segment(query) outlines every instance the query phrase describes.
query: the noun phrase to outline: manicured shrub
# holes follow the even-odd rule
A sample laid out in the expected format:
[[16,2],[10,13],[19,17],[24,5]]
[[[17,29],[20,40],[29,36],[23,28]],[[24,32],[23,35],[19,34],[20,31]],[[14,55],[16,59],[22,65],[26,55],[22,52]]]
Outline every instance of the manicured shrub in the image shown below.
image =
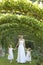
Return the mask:
[[[34,46],[37,47],[41,47],[42,50],[43,48],[43,43],[42,45],[43,41],[43,22],[41,22],[34,18],[26,16],[20,15],[20,16],[12,14],[4,14],[6,15],[2,15],[0,18],[0,43],[4,42],[3,43],[3,44],[6,43],[4,44],[9,44],[10,42],[10,41],[14,44],[18,43],[16,41],[18,37],[19,34],[23,34],[25,39],[28,40],[34,41]],[[6,41],[4,41],[4,40],[5,40]]]
[[41,7],[40,8],[38,3],[35,4],[31,2],[33,1],[28,1],[27,3],[27,0],[16,0],[18,1],[12,0],[14,1],[10,0],[11,1],[7,0],[6,1],[2,1],[2,3],[0,3],[0,12],[5,12],[3,13],[7,12],[16,13],[25,15],[32,16],[38,19],[38,20],[42,19],[43,21],[43,6]]

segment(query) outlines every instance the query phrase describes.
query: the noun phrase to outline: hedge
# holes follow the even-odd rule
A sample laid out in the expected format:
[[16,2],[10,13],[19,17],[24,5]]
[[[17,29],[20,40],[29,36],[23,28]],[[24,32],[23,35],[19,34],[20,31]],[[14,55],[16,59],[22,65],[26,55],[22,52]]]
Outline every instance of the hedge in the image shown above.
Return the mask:
[[36,4],[32,3],[32,1],[27,2],[27,0],[21,0],[23,1],[19,0],[15,1],[16,0],[9,0],[11,1],[7,0],[3,0],[3,2],[0,2],[0,44],[2,44],[3,48],[5,48],[7,50],[9,44],[11,43],[13,46],[14,48],[15,46],[18,42],[18,35],[22,34],[24,37],[26,41],[25,43],[27,44],[25,45],[29,44],[33,45],[31,47],[33,48],[34,47],[33,53],[31,54],[33,54],[33,58],[37,59],[36,58],[39,60],[40,59],[42,63],[43,57],[42,58],[43,54],[43,7],[41,8],[39,7],[38,2]]
[[29,2],[26,1],[28,0],[20,0],[14,1],[16,0],[9,0],[11,1],[7,0],[5,1],[0,2],[0,12],[2,12],[6,13],[7,12],[12,13],[16,13],[26,15],[32,16],[38,19],[39,21],[40,19],[43,20],[43,5],[42,8],[38,6],[40,5],[38,3],[34,4],[33,2],[29,0]]
[[4,45],[5,43],[5,45],[11,43],[15,45],[17,42],[18,36],[19,34],[23,34],[25,39],[29,41],[29,40],[34,42],[35,46],[39,47],[39,45],[42,49],[43,47],[43,43],[42,45],[43,41],[43,22],[41,22],[34,18],[21,15],[20,16],[12,14],[5,14],[7,15],[2,15],[0,18],[0,43]]

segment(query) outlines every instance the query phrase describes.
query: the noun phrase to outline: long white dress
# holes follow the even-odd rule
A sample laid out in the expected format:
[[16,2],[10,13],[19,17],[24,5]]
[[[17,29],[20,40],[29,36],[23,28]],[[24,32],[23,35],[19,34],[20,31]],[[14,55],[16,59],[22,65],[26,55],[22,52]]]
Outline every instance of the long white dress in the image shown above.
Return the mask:
[[13,58],[13,48],[9,48],[8,53],[8,60],[12,60]]
[[20,63],[25,63],[26,62],[25,51],[24,45],[25,41],[24,39],[20,40],[19,41],[18,51],[17,62]]
[[30,62],[31,60],[31,51],[27,51],[26,57],[26,61]]

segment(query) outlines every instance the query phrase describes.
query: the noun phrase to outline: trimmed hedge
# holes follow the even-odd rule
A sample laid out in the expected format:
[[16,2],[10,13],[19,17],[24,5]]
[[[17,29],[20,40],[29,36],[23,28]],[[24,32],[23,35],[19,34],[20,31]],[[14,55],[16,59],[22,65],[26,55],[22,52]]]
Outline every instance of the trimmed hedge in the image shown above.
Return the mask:
[[[3,1],[3,2],[0,3],[0,13],[1,11],[0,16],[0,45],[1,43],[3,47],[7,50],[8,45],[11,43],[13,46],[14,48],[15,46],[18,42],[18,35],[21,34],[23,35],[26,41],[26,45],[29,44],[33,45],[31,47],[33,48],[34,46],[33,54],[33,58],[35,59],[39,59],[37,60],[41,59],[40,60],[39,62],[43,60],[42,55],[43,57],[42,53],[43,55],[43,7],[41,8],[39,8],[39,5],[37,3],[35,4],[30,1],[28,2],[25,0],[20,1],[22,0],[13,1],[15,0],[10,0],[10,3],[9,0],[4,1],[4,0]],[[4,14],[1,14],[2,13]]]
[[2,15],[0,18],[0,43],[3,44],[7,44],[11,43],[16,44],[18,42],[16,42],[18,38],[19,33],[20,34],[23,34],[25,39],[29,41],[29,40],[34,41],[35,46],[38,46],[36,47],[41,46],[39,47],[43,48],[43,43],[42,45],[43,41],[43,22],[41,22],[34,18],[21,15],[20,16],[12,14],[5,14],[7,15]]
[[16,13],[26,15],[32,16],[40,20],[41,18],[43,21],[43,6],[42,9],[40,8],[38,3],[34,4],[33,2],[32,4],[32,1],[27,2],[27,0],[20,0],[14,1],[16,0],[9,0],[11,1],[7,0],[6,1],[0,2],[0,12],[3,12],[7,13],[5,12]]
[[[26,47],[28,44],[33,46],[31,46],[32,49],[35,49],[32,51],[32,56],[34,59],[37,59],[38,64],[40,62],[41,64],[42,60],[43,60],[43,22],[39,21],[36,19],[31,17],[28,17],[28,16],[23,16],[23,15],[15,15],[15,14],[5,14],[3,15],[4,14],[0,15],[0,44],[2,44],[3,48],[5,49],[5,52],[7,49],[9,44],[12,44],[14,48],[16,44],[18,43],[18,36],[19,34],[22,34],[24,37],[26,41]],[[34,47],[34,48],[33,47]],[[35,51],[34,51],[35,50]],[[38,61],[39,61],[39,62]]]

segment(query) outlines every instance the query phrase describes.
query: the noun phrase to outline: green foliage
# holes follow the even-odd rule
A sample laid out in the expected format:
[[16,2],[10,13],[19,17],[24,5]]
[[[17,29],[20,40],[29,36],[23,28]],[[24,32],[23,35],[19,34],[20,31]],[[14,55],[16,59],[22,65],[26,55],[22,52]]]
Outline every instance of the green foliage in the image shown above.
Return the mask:
[[16,0],[9,0],[11,1],[8,0],[4,1],[1,3],[0,4],[0,12],[9,12],[16,13],[14,12],[23,14],[27,15],[32,16],[38,19],[42,19],[43,21],[43,7],[40,8],[38,2],[36,4],[32,3],[33,2],[29,0],[29,2],[26,0],[20,0],[14,1]]
[[25,39],[27,40],[31,40],[34,41],[35,45],[36,46],[40,46],[43,50],[43,43],[42,45],[43,41],[43,22],[41,22],[34,18],[26,16],[20,15],[8,14],[4,14],[0,16],[0,43],[4,44],[5,42],[6,46],[8,44],[9,45],[11,43],[15,45],[17,42],[18,36],[19,34],[23,34]]
[[43,64],[43,53],[41,53],[41,47],[40,49],[38,48],[34,50],[33,50],[32,54],[32,58],[35,59],[36,59],[36,61],[37,65],[39,64],[40,65],[42,62]]
[[[35,59],[39,59],[37,60],[41,59],[40,60],[39,62],[43,60],[42,56],[43,56],[43,55],[40,55],[43,53],[43,5],[42,8],[39,7],[38,2],[34,3],[31,3],[33,2],[29,0],[29,2],[26,1],[28,0],[16,0],[18,1],[12,0],[2,0],[4,1],[0,2],[0,44],[2,44],[3,48],[5,48],[7,50],[9,44],[12,44],[14,48],[15,46],[18,42],[18,36],[19,34],[23,34],[24,37],[26,41],[27,44],[28,41],[32,42],[33,41],[34,48],[33,53],[33,58]],[[40,49],[41,47],[41,52],[39,51]],[[2,13],[4,14],[1,14]]]

